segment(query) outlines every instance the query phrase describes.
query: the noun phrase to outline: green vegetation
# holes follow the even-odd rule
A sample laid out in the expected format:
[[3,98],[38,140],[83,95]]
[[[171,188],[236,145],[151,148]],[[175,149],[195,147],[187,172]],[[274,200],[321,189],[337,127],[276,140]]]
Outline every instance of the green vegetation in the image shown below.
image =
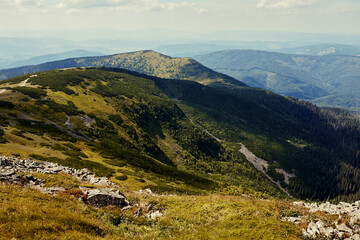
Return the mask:
[[228,50],[196,56],[195,59],[215,70],[233,77],[253,87],[258,87],[267,89],[275,92],[281,94],[311,101],[319,106],[346,108],[351,111],[360,112],[360,95],[358,90],[360,87],[358,79],[359,75],[360,58],[351,53],[352,56],[338,55],[313,56],[309,55],[288,54],[250,50]]
[[29,96],[30,97],[34,98],[39,99],[44,96],[46,95],[46,91],[42,89],[38,88],[22,87],[14,87],[12,89],[22,93]]
[[[209,192],[245,193],[261,197],[286,197],[281,191],[261,173],[254,168],[238,150],[241,143],[258,156],[269,162],[268,174],[288,189],[290,193],[298,198],[352,200],[360,197],[360,182],[357,178],[359,157],[358,150],[360,138],[359,119],[346,112],[332,109],[320,109],[306,102],[280,96],[268,91],[226,84],[205,86],[193,81],[162,79],[120,69],[92,68],[79,68],[38,73],[30,83],[46,92],[46,98],[25,102],[13,101],[14,108],[2,110],[1,116],[4,126],[12,130],[15,134],[3,134],[2,139],[9,142],[0,145],[0,150],[6,152],[8,147],[22,149],[22,154],[30,155],[36,159],[50,161],[77,168],[87,168],[102,176],[107,176],[119,181],[126,186],[137,189],[148,187],[158,192],[176,192],[197,194]],[[281,168],[287,172],[296,174],[296,178],[290,179],[289,187],[284,181],[284,176],[274,169]],[[11,86],[20,80],[16,78],[3,82]],[[10,92],[15,100],[23,98],[18,92]],[[33,148],[37,153],[30,152]]]
[[[360,137],[359,120],[347,112],[320,109],[309,103],[290,98],[285,98],[264,90],[234,87],[221,90],[202,86],[192,82],[157,80],[157,84],[170,98],[178,100],[178,104],[188,117],[205,128],[217,137],[230,143],[234,146],[241,142],[259,157],[266,159],[271,165],[275,160],[290,174],[294,168],[297,177],[290,182],[289,191],[296,196],[304,198],[324,199],[331,198],[354,200],[360,197],[358,190],[360,182],[353,177],[355,173],[359,171],[356,163],[359,159],[358,149]],[[270,174],[278,180],[283,180],[281,176],[270,169]],[[302,145],[293,143],[301,141]],[[333,179],[339,179],[340,183]],[[332,186],[327,188],[323,186]]]
[[[284,196],[276,187],[259,173],[241,156],[226,146],[219,143],[202,130],[190,122],[181,109],[162,92],[154,82],[155,78],[123,70],[99,69],[77,69],[62,71],[57,70],[37,74],[32,83],[48,90],[47,98],[42,100],[30,101],[23,105],[16,104],[15,112],[36,114],[36,120],[18,119],[16,113],[11,120],[15,125],[16,131],[51,139],[52,143],[42,142],[38,145],[51,149],[62,156],[28,153],[35,159],[54,162],[67,166],[78,168],[87,168],[102,176],[111,176],[132,186],[134,179],[144,187],[149,186],[155,191],[199,193],[205,191],[217,191],[221,188],[226,188],[230,185],[241,186],[241,191],[260,196]],[[95,113],[90,110],[91,103],[79,104],[88,98],[94,98],[104,102],[108,107],[100,107]],[[158,141],[163,141],[166,135],[172,140],[173,145],[160,145]],[[74,145],[81,144],[92,152],[84,152]],[[180,151],[169,154],[174,145],[178,147]],[[18,79],[5,81],[8,84],[15,83]],[[116,173],[116,168],[122,168],[121,175]],[[85,124],[86,115],[91,119],[89,123]],[[82,87],[91,84],[91,88],[87,89]],[[94,157],[93,153],[99,154]],[[76,79],[76,83],[71,79]],[[86,91],[86,95],[81,94]]]
[[[202,196],[184,196],[168,195],[147,197],[134,194],[126,194],[133,204],[138,204],[145,209],[151,202],[156,210],[160,210],[164,215],[160,218],[152,220],[145,216],[137,218],[133,217],[135,209],[129,210],[124,212],[119,209],[110,207],[99,209],[83,204],[71,196],[77,189],[67,191],[55,197],[41,193],[35,190],[13,185],[0,185],[0,229],[3,239],[111,239],[222,239],[301,239],[300,228],[293,224],[280,221],[285,208],[292,208],[289,203],[272,200],[261,200],[231,196],[212,195]],[[293,209],[292,211],[299,211],[303,214],[302,210]]]
[[[240,86],[244,86],[246,85],[226,75],[215,72],[192,59],[188,58],[174,58],[152,51],[140,51],[135,52],[99,57],[90,57],[69,59],[48,63],[32,66],[28,66],[11,69],[0,70],[0,76],[7,78],[18,76],[27,73],[50,70],[60,68],[68,68],[77,67],[80,71],[79,67],[87,67],[92,66],[97,67],[102,66],[110,68],[120,68],[158,77],[172,79],[190,80],[200,82],[207,85],[219,84],[232,84]],[[67,88],[62,79],[61,72],[59,72],[59,76],[53,79],[50,76],[48,86],[55,91],[63,91],[66,87],[66,93],[71,94],[73,93],[71,89]],[[70,85],[77,85],[81,80],[81,76],[70,79],[67,79]],[[84,88],[90,85],[83,85]],[[15,78],[18,83],[19,78]],[[37,82],[36,77],[33,82]]]
[[0,101],[0,108],[13,108],[14,106],[11,102],[5,101]]
[[[269,166],[267,173],[296,197],[314,199],[349,200],[360,199],[359,167],[360,118],[338,109],[320,109],[309,103],[292,98],[286,98],[268,91],[218,82],[205,85],[192,81],[162,79],[120,69],[94,68],[77,68],[66,70],[56,70],[38,73],[38,77],[32,77],[25,90],[7,91],[6,95],[0,95],[0,101],[10,102],[0,110],[0,152],[9,155],[14,154],[77,168],[87,168],[99,176],[105,176],[120,184],[121,189],[133,205],[137,204],[145,210],[150,203],[164,215],[157,219],[149,219],[146,215],[138,218],[134,217],[135,208],[124,212],[112,207],[96,209],[81,203],[75,198],[81,195],[81,182],[67,175],[49,176],[45,174],[35,174],[38,178],[46,180],[46,186],[61,186],[68,189],[54,197],[18,186],[0,185],[0,230],[5,238],[34,239],[43,237],[61,239],[286,239],[299,239],[301,235],[300,226],[281,221],[281,217],[305,215],[309,219],[325,217],[309,213],[292,205],[286,200],[287,196],[251,165],[239,151],[241,144],[268,162]],[[291,178],[288,186],[284,181],[284,175],[277,172],[277,168],[296,174],[296,178]],[[7,80],[0,85],[12,86],[24,80],[26,76]],[[134,191],[148,188],[159,195],[140,195]],[[24,94],[35,99],[23,102]]]

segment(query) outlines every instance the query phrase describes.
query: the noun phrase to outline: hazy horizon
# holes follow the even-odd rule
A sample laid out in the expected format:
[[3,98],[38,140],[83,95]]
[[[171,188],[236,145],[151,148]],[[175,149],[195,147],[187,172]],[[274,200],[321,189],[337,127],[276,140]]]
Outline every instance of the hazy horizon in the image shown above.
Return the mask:
[[120,32],[143,31],[147,29],[157,29],[185,33],[185,38],[191,35],[207,34],[221,31],[240,32],[265,32],[298,33],[345,34],[360,34],[360,29],[355,23],[360,22],[360,2],[353,0],[259,0],[208,0],[188,1],[176,0],[48,0],[2,0],[0,4],[0,30],[2,36],[14,32],[25,32],[60,31],[105,29]]

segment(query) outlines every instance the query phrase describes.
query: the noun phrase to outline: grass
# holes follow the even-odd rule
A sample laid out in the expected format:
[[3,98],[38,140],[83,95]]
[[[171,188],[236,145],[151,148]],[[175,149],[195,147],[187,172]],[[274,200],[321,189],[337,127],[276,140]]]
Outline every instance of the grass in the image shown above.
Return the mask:
[[48,188],[49,187],[62,187],[66,189],[77,188],[81,186],[82,184],[83,183],[79,180],[69,175],[63,173],[52,175],[48,174],[36,173],[32,173],[30,174],[39,179],[45,180],[45,182],[44,187]]
[[72,87],[73,91],[79,95],[69,95],[63,92],[59,91],[56,92],[52,91],[48,91],[48,96],[55,100],[57,102],[61,104],[65,104],[69,101],[71,101],[80,109],[88,113],[94,113],[98,116],[104,114],[103,115],[116,113],[116,112],[111,105],[104,101],[104,98],[90,91],[87,91],[87,94],[84,94],[84,90],[79,87]]
[[152,202],[155,210],[159,210],[165,215],[152,221],[146,217],[134,218],[133,213],[136,209],[123,212],[118,209],[109,207],[101,209],[96,209],[82,203],[70,196],[50,196],[25,187],[0,184],[0,229],[3,239],[97,239],[103,238],[110,239],[244,239],[301,239],[300,229],[295,225],[281,220],[285,208],[289,208],[289,203],[285,201],[269,200],[264,200],[242,197],[218,195],[214,194],[202,196],[176,195],[165,195],[151,196],[132,193],[127,193],[128,198],[133,204],[137,204],[145,209]]
[[75,200],[63,197],[52,197],[33,190],[16,186],[6,185],[0,185],[1,192],[0,203],[0,228],[2,239],[72,239],[76,238],[81,239],[94,239],[104,235],[104,231],[100,226],[100,221],[87,217],[95,214],[92,209],[79,203]]

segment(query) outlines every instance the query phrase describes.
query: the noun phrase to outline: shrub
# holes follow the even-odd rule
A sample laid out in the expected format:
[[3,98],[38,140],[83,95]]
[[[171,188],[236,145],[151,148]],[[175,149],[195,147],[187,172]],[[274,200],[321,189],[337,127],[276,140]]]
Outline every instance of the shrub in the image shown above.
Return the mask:
[[46,96],[46,91],[42,89],[38,88],[22,87],[14,87],[12,89],[22,93],[29,96],[30,97],[34,98],[39,99],[44,96]]
[[124,181],[128,179],[128,176],[124,174],[122,175],[114,177],[118,180],[123,181]]
[[14,107],[13,103],[6,101],[1,101],[0,99],[0,107],[3,108],[11,108],[9,109],[13,108],[14,108]]

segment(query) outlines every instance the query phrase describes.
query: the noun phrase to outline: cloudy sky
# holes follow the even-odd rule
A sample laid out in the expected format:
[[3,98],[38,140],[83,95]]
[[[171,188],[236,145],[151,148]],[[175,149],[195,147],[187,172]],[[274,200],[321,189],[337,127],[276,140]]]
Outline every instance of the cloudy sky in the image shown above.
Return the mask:
[[122,30],[139,30],[149,28],[168,29],[181,31],[208,32],[223,30],[258,31],[280,31],[360,34],[360,0],[196,0],[76,0],[0,0],[0,30],[24,29],[31,30],[97,28],[112,28]]

